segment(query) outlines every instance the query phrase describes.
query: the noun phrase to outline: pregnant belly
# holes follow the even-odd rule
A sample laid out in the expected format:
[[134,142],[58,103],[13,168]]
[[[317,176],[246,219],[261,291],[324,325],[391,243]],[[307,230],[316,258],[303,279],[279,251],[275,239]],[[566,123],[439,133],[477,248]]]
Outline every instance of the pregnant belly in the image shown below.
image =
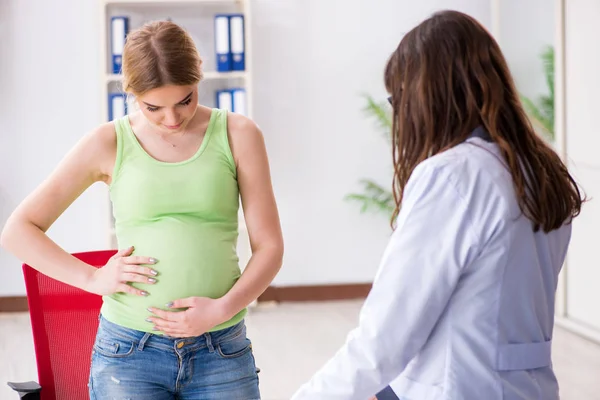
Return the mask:
[[105,307],[119,315],[119,319],[135,320],[140,324],[149,314],[147,307],[166,309],[166,304],[175,300],[194,296],[216,298],[222,297],[230,290],[240,276],[240,271],[234,243],[230,238],[215,233],[208,238],[206,234],[196,234],[192,232],[174,237],[163,230],[152,232],[145,231],[143,235],[120,236],[119,248],[134,246],[134,255],[154,257],[158,262],[150,267],[158,272],[156,284],[144,284],[136,283],[131,285],[148,292],[149,296],[141,296],[119,293],[105,300]]

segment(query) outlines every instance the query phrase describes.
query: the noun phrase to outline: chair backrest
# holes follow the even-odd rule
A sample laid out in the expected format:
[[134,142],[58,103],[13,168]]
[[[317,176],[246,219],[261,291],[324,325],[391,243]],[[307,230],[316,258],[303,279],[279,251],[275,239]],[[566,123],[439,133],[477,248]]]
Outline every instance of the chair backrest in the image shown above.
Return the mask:
[[[102,301],[101,297],[57,281],[40,273],[26,264],[23,264],[23,269],[34,341],[39,382],[42,387],[41,400],[68,400],[88,398],[88,382],[92,349],[98,326],[98,319]],[[116,251],[108,250],[72,254],[90,265],[102,267]]]

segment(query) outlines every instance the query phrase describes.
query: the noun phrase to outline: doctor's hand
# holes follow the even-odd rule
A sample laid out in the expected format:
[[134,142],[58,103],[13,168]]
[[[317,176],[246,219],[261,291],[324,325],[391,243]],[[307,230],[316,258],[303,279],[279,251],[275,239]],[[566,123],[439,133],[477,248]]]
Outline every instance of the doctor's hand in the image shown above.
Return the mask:
[[[147,310],[156,316],[148,317],[147,321],[154,324],[154,330],[162,332],[166,335],[179,338],[199,336],[205,333],[214,327],[228,320],[224,303],[221,299],[214,299],[203,297],[190,297],[184,299],[176,300],[166,305],[171,310],[167,311],[152,307]],[[185,309],[183,312],[177,309]]]

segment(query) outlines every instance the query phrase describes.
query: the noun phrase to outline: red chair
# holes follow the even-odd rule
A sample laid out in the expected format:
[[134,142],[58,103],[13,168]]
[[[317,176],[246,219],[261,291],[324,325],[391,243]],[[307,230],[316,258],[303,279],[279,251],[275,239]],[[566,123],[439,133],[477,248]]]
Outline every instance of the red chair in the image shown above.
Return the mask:
[[[18,383],[7,383],[26,400],[77,400],[89,398],[88,385],[92,349],[98,326],[98,319],[102,301],[101,297],[57,281],[42,274],[24,263],[23,268],[35,349],[39,383],[34,382]],[[104,266],[116,251],[108,250],[72,254],[77,258],[91,265],[98,267]]]

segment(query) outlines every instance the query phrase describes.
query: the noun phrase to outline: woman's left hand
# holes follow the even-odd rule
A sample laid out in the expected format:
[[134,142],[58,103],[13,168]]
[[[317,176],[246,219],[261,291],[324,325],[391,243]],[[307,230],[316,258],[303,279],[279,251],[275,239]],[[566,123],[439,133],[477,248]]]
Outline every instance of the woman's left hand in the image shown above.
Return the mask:
[[[154,324],[154,329],[161,332],[171,337],[190,337],[199,336],[227,320],[224,302],[220,299],[214,299],[203,297],[192,297],[178,300],[166,305],[173,311],[166,311],[152,307],[148,309],[154,315],[146,320]],[[183,311],[176,310],[182,308],[187,310]]]

